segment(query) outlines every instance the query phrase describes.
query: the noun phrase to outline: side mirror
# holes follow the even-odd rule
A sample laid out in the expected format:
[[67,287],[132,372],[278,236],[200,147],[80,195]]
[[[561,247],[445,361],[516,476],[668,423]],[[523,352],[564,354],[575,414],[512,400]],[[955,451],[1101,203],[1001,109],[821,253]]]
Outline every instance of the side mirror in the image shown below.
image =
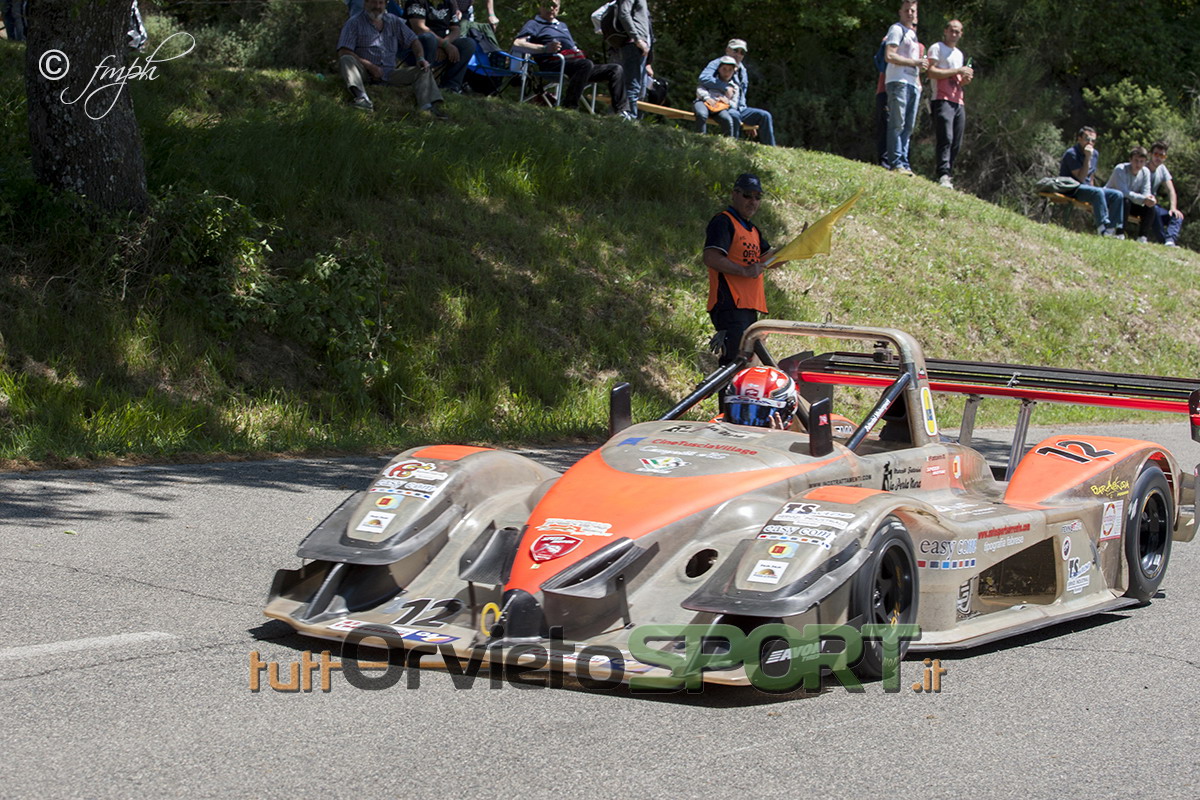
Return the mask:
[[616,434],[632,425],[631,396],[631,385],[626,382],[622,382],[612,387],[610,392],[609,415],[609,438],[616,436]]
[[828,398],[823,398],[811,404],[809,411],[809,423],[808,427],[809,441],[809,454],[814,457],[823,457],[833,452],[833,442],[831,416],[832,401]]

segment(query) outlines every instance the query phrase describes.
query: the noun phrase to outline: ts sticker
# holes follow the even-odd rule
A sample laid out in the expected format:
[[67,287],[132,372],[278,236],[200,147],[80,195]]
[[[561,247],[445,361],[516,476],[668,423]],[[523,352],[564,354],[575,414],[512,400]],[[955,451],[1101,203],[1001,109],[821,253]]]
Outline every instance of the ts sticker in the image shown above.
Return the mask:
[[574,550],[581,544],[582,540],[574,536],[566,535],[549,534],[538,537],[530,547],[530,553],[533,560],[537,563],[542,563],[566,555]]

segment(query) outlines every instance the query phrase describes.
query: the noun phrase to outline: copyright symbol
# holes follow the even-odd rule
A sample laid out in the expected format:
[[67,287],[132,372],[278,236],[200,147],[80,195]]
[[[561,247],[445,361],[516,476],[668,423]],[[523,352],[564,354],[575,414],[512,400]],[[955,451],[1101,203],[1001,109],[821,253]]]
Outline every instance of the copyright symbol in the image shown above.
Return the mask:
[[66,54],[59,50],[49,50],[40,57],[38,64],[38,68],[41,75],[48,80],[56,81],[65,77],[70,67],[70,63]]

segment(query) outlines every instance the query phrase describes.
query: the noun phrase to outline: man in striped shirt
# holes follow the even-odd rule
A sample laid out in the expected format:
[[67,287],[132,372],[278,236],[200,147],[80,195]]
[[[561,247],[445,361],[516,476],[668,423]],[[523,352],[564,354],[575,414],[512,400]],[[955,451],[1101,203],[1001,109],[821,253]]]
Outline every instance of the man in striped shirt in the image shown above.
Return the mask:
[[[414,87],[418,109],[429,112],[438,119],[449,118],[441,106],[443,100],[419,40],[401,18],[386,12],[386,0],[365,0],[363,12],[349,18],[343,27],[338,42],[339,68],[355,107],[368,111],[374,110],[365,88],[366,83]],[[397,66],[397,54],[411,48],[416,60],[416,66]]]

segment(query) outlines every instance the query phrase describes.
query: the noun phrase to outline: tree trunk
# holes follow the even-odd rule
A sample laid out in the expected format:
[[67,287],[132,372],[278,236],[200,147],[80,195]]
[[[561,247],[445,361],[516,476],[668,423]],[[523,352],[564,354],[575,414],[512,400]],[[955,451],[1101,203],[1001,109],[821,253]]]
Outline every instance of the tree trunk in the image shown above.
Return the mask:
[[[38,181],[53,188],[78,193],[104,210],[144,210],[148,204],[142,146],[130,93],[114,70],[125,66],[129,49],[126,42],[131,0],[29,0],[26,14],[27,30],[25,75],[33,170]],[[62,71],[70,61],[66,74],[53,81]]]

